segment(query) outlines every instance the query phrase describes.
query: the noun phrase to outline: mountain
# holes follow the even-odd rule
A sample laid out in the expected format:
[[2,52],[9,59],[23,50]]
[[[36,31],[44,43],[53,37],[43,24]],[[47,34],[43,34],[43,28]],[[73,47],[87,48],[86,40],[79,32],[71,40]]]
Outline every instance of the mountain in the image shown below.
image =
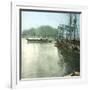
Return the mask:
[[41,37],[46,38],[44,37],[50,38],[48,37],[53,38],[55,38],[57,35],[57,29],[54,28],[50,26],[46,25],[47,26],[41,26],[37,28],[32,28],[28,30],[24,30],[22,33],[22,37],[26,38],[31,37]]

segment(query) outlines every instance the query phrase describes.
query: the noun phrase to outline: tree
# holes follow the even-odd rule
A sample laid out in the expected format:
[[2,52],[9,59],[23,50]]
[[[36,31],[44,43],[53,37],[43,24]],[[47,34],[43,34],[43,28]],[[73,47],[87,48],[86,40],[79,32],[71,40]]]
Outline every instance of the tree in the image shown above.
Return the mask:
[[76,39],[76,35],[77,23],[77,18],[75,13],[73,23],[74,27],[73,25],[74,33],[74,41]]
[[64,38],[64,29],[65,29],[63,24],[60,24],[58,27],[58,36],[57,34],[58,39],[63,40]]
[[73,32],[72,27],[72,14],[70,12],[69,17],[69,31],[70,41],[72,37],[72,30]]
[[46,25],[45,26],[41,26],[37,28],[32,28],[28,30],[24,30],[22,34],[22,36],[27,37],[27,38],[30,37],[36,37],[49,38],[49,37],[54,39],[57,35],[57,30],[54,28],[50,26]]

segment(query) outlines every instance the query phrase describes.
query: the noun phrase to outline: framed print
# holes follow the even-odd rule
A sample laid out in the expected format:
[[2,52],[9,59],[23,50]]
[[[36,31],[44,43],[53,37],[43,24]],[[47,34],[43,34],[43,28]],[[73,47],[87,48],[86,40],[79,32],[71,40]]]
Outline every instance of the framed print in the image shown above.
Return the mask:
[[[58,79],[60,83],[80,82],[85,80],[85,63],[84,58],[82,58],[83,53],[82,44],[85,39],[85,31],[82,30],[86,29],[85,21],[86,22],[85,18],[86,12],[86,8],[82,6],[82,7],[76,6],[78,7],[73,7],[61,5],[54,5],[50,4],[48,5],[40,4],[40,5],[28,3],[12,3],[12,8],[11,13],[12,19],[11,23],[12,35],[12,43],[11,41],[12,47],[12,87],[14,87],[31,86],[33,82],[34,83],[39,85],[39,81],[41,83],[43,80],[43,86],[47,81],[55,83]],[[83,36],[84,38],[81,37]]]

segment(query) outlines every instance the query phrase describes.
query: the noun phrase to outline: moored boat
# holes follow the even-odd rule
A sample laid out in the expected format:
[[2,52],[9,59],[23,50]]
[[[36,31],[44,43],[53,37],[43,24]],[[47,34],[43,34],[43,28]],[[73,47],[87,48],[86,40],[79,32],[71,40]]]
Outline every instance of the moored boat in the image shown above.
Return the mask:
[[32,43],[37,42],[41,42],[39,43],[44,42],[50,42],[52,41],[46,38],[27,38],[28,43],[29,42],[34,42]]

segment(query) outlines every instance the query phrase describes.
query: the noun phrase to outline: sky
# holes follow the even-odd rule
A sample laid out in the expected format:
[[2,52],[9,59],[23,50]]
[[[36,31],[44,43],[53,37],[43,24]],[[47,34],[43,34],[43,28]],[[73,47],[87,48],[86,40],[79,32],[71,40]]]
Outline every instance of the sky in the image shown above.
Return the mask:
[[[43,12],[29,11],[22,11],[21,16],[22,14],[22,31],[25,30],[27,30],[31,28],[37,28],[43,25],[47,25],[51,26],[55,28],[57,28],[59,24],[64,24],[68,25],[69,22],[68,13],[61,13],[53,12],[55,13],[51,12]],[[79,17],[78,18],[79,20]]]

